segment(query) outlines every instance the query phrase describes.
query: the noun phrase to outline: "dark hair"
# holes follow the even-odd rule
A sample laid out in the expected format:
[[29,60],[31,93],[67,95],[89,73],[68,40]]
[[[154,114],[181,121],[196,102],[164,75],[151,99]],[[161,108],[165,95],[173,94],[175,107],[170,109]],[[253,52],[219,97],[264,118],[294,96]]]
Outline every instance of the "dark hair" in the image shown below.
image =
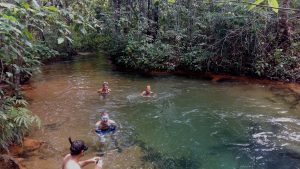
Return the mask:
[[82,140],[78,140],[72,141],[70,137],[69,136],[69,141],[71,145],[70,148],[70,154],[73,155],[77,155],[81,153],[83,149],[85,152],[88,148]]

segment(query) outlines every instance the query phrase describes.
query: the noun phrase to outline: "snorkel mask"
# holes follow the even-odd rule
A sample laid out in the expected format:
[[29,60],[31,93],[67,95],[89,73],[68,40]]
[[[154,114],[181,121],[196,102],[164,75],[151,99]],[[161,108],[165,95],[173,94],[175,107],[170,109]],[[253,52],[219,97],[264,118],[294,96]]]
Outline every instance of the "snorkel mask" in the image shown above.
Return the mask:
[[101,120],[104,121],[108,121],[109,120],[109,116],[107,115],[103,116],[101,116]]

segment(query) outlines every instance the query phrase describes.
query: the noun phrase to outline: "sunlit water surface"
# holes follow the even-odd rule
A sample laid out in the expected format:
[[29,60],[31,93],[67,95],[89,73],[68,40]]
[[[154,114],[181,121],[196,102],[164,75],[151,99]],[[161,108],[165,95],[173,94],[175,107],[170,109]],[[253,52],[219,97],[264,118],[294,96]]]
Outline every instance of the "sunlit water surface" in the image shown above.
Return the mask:
[[[29,169],[47,169],[60,168],[63,155],[67,154],[69,150],[68,136],[85,141],[90,147],[87,153],[87,157],[94,156],[97,152],[98,140],[93,131],[95,122],[99,119],[99,111],[106,110],[110,113],[110,117],[119,124],[118,141],[122,149],[129,149],[134,146],[142,147],[143,154],[137,158],[143,163],[150,163],[153,168],[219,169],[248,168],[300,168],[300,112],[299,97],[288,91],[258,84],[222,83],[215,83],[205,80],[172,76],[146,77],[136,74],[113,71],[112,68],[102,56],[82,56],[73,61],[65,62],[44,66],[41,73],[37,74],[31,81],[32,90],[27,91],[26,95],[31,99],[30,109],[42,119],[42,129],[33,130],[32,137],[46,142],[42,148],[26,157],[24,163]],[[101,85],[103,81],[108,81],[113,93],[106,99],[100,98],[96,92]],[[146,84],[151,84],[152,89],[157,95],[153,98],[143,98],[138,95],[144,88]],[[125,159],[115,167],[113,161],[107,160],[107,168],[136,168],[128,165],[129,161]],[[129,153],[125,156],[137,155]],[[112,145],[106,149],[113,149]]]

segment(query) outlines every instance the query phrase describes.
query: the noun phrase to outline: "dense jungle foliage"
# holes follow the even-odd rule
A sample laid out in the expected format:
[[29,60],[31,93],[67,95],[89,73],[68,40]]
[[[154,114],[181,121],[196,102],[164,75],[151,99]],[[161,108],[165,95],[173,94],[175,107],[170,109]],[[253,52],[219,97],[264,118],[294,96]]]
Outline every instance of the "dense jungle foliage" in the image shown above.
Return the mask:
[[31,77],[33,72],[38,71],[38,68],[42,61],[58,55],[62,56],[74,53],[74,49],[71,47],[72,41],[72,33],[79,32],[82,34],[86,33],[85,29],[95,29],[92,25],[93,21],[90,18],[82,16],[72,10],[72,4],[67,8],[63,8],[60,3],[49,1],[37,1],[33,0],[29,1],[15,0],[13,1],[0,1],[0,68],[1,72],[0,79],[0,134],[0,149],[5,149],[11,144],[20,142],[31,126],[35,124],[39,125],[40,121],[39,118],[31,114],[26,107],[27,103],[20,91],[20,85],[25,82]]
[[74,55],[78,51],[95,51],[100,50],[107,51],[115,64],[135,70],[149,71],[156,70],[162,71],[213,72],[228,73],[238,75],[247,75],[300,83],[300,1],[296,0],[227,0],[223,1],[211,0],[76,0],[0,0],[0,67],[1,71],[0,92],[0,147],[5,149],[12,143],[20,142],[32,124],[40,124],[38,117],[31,115],[26,108],[27,103],[20,91],[20,85],[26,82],[39,67],[42,61],[57,57],[66,57]]
[[[96,17],[104,22],[106,26],[103,31],[103,36],[97,39],[100,45],[106,47],[115,62],[127,68],[142,70],[186,71],[207,72],[217,72],[260,77],[293,82],[300,82],[300,19],[300,1],[288,0],[272,1],[257,0],[251,6],[251,1],[217,1],[203,0],[199,1],[193,0],[160,1],[144,0],[139,1],[131,0],[121,1],[115,0],[100,7],[95,7]],[[109,41],[108,45],[102,41]],[[104,3],[109,1],[101,1]]]

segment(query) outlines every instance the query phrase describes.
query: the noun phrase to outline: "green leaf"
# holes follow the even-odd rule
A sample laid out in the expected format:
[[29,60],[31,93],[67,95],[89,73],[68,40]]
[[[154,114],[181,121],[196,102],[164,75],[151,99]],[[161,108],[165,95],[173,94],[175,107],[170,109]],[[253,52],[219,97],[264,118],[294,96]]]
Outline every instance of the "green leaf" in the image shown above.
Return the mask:
[[25,39],[25,43],[28,47],[32,48],[33,47],[31,42],[26,40]]
[[265,0],[256,0],[251,6],[250,4],[249,10],[251,10],[255,7],[263,2]]
[[17,22],[17,19],[13,16],[11,16],[4,14],[3,17],[4,18],[13,22]]
[[9,9],[15,7],[15,5],[10,3],[0,3],[0,7],[9,8]]
[[175,0],[168,0],[168,3],[173,4],[177,1]]
[[80,30],[83,35],[87,34],[87,32],[85,28],[83,26]]
[[64,38],[62,37],[61,37],[57,39],[58,44],[62,44],[64,42]]
[[33,38],[33,36],[31,32],[28,32],[30,31],[26,28],[22,30],[24,31],[23,32],[29,40],[32,40]]
[[65,38],[71,43],[73,43],[73,41],[70,37],[66,36]]
[[278,12],[279,5],[277,0],[268,0],[268,3],[269,5],[275,13],[279,13]]
[[36,0],[32,0],[32,4],[35,9],[40,9],[40,6]]
[[12,77],[14,75],[10,72],[6,72],[6,74],[8,77]]
[[54,6],[50,6],[45,8],[47,9],[54,12],[58,11],[58,9]]
[[30,7],[30,6],[27,2],[23,2],[22,5],[27,11]]

